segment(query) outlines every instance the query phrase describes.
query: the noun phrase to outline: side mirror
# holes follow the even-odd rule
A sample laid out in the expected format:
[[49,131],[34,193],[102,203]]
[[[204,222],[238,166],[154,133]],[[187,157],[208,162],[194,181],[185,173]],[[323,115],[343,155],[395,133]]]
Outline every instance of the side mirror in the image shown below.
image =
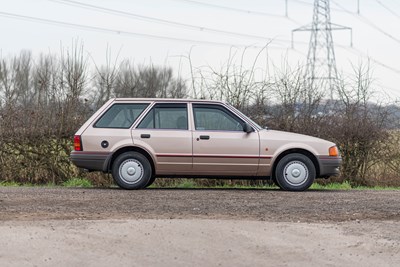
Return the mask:
[[248,123],[244,123],[243,127],[243,131],[247,133],[249,133],[253,131],[253,129]]

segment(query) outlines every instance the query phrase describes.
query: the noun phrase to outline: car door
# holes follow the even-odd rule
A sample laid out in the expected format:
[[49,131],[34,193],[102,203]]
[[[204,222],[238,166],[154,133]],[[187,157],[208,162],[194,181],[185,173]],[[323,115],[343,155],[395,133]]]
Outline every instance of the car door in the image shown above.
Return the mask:
[[156,171],[158,175],[176,175],[188,173],[192,170],[192,133],[189,129],[188,117],[188,109],[186,103],[156,103],[132,131],[132,136],[134,143],[150,152],[156,158]]
[[192,103],[194,128],[193,137],[193,172],[199,175],[220,175],[243,176],[251,176],[256,175],[259,163],[259,137],[258,132],[254,131],[247,133],[243,131],[244,121],[222,105],[218,104],[212,104]]

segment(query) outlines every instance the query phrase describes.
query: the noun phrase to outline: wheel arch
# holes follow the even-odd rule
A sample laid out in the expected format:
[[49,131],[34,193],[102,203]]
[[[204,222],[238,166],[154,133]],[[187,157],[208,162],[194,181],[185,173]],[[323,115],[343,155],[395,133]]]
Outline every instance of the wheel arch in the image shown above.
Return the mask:
[[271,177],[274,178],[275,178],[275,176],[276,168],[280,160],[287,155],[290,154],[296,153],[305,155],[306,156],[313,162],[316,172],[316,177],[319,177],[320,173],[320,168],[319,163],[316,156],[311,152],[305,149],[297,148],[292,148],[294,149],[289,149],[284,151],[279,154],[273,164],[271,173]]
[[142,148],[133,146],[126,146],[128,147],[124,147],[120,148],[112,154],[107,163],[106,168],[106,172],[110,172],[112,168],[114,162],[117,157],[122,154],[126,152],[136,152],[140,153],[147,158],[151,166],[153,176],[154,174],[155,176],[155,165],[154,160],[149,152]]

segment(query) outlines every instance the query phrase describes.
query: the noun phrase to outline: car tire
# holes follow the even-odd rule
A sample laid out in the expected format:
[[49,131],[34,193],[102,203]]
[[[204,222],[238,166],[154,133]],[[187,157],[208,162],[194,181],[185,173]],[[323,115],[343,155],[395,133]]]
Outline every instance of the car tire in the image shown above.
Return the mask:
[[275,171],[275,175],[276,181],[279,187],[284,190],[291,191],[303,191],[307,189],[311,186],[314,181],[316,177],[316,169],[313,162],[310,158],[303,154],[297,153],[293,153],[285,156],[279,161],[276,167]]
[[147,186],[152,176],[152,171],[150,163],[148,159],[143,155],[137,152],[127,152],[118,156],[115,160],[112,166],[112,174],[114,179],[118,186],[124,189],[141,189]]
[[146,184],[145,188],[146,188],[153,184],[156,179],[157,178],[153,175],[150,179],[148,183]]

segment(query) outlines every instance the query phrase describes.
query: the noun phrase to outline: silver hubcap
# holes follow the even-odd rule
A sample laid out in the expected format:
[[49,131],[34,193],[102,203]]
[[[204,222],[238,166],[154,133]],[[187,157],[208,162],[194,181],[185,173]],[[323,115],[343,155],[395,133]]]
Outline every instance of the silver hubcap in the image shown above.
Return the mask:
[[308,169],[306,165],[302,162],[298,161],[292,161],[287,164],[284,169],[283,174],[285,178],[285,179],[290,185],[295,186],[299,186],[305,183],[307,180],[309,176]]
[[126,183],[130,184],[134,184],[138,182],[142,179],[143,175],[143,168],[142,164],[138,161],[134,159],[128,159],[123,162],[122,163],[119,168],[119,174],[122,180]]

